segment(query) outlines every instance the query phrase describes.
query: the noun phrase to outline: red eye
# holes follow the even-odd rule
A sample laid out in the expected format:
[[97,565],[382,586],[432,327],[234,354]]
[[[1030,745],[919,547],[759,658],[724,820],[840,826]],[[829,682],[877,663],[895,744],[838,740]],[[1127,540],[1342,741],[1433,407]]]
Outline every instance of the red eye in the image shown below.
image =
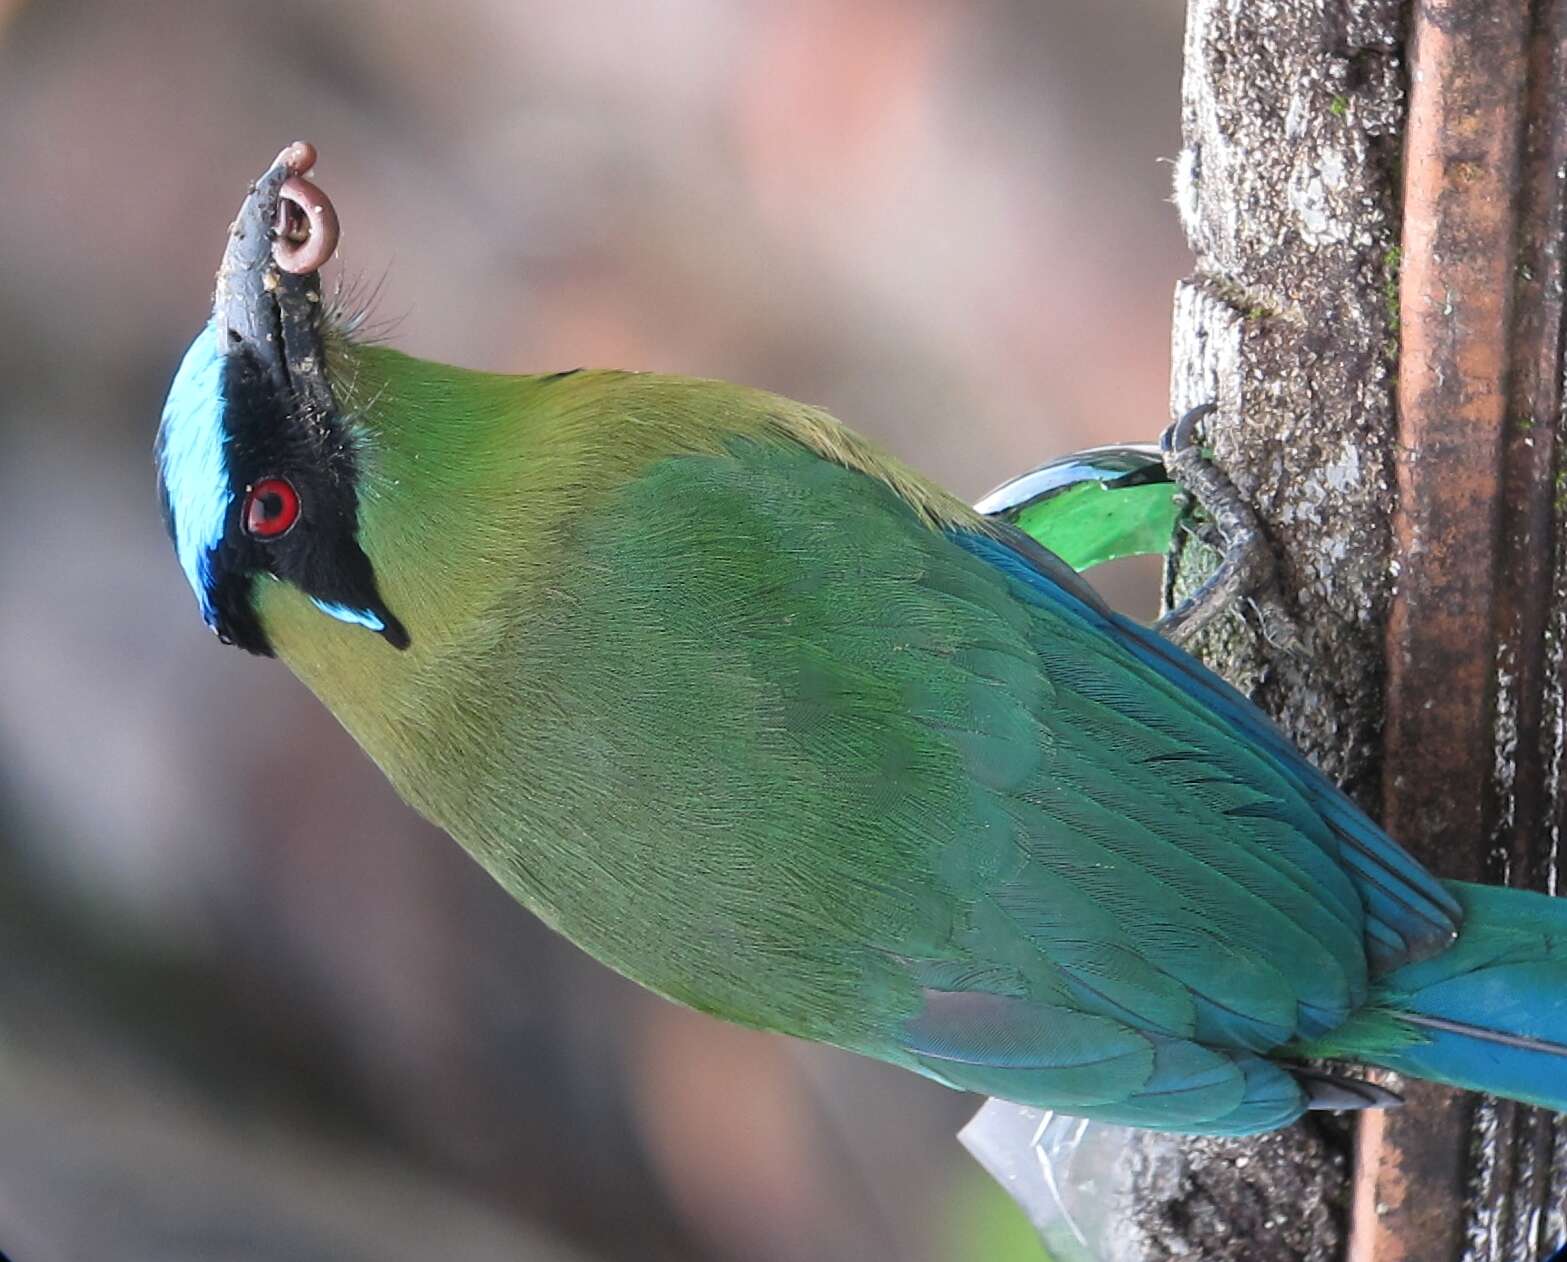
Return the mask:
[[290,482],[279,476],[260,480],[248,491],[242,514],[243,527],[249,535],[263,539],[276,539],[291,529],[299,517],[300,509],[299,496]]

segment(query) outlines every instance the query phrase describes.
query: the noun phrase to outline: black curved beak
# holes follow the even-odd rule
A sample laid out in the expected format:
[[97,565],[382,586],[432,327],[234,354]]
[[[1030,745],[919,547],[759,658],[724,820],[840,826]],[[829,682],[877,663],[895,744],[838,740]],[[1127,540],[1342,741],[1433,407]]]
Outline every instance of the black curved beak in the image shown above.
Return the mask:
[[[317,156],[313,146],[298,141],[285,149],[250,188],[231,227],[215,285],[213,329],[225,359],[222,371],[224,450],[231,485],[220,577],[211,587],[221,633],[249,651],[269,655],[272,649],[252,602],[254,577],[261,572],[295,585],[328,616],[367,628],[398,650],[410,645],[409,633],[381,598],[373,566],[359,542],[356,450],[343,434],[343,423],[327,376],[320,267],[336,250],[340,230],[330,199],[307,178]],[[262,535],[244,524],[250,497],[259,482],[276,476],[285,481],[296,498],[295,517],[275,536]]]
[[335,406],[324,370],[321,335],[322,299],[319,266],[335,251],[338,235],[336,216],[329,200],[305,177],[317,158],[314,146],[299,141],[285,148],[267,171],[252,185],[229,231],[229,238],[215,282],[214,322],[229,354],[243,354],[267,391],[319,417]]

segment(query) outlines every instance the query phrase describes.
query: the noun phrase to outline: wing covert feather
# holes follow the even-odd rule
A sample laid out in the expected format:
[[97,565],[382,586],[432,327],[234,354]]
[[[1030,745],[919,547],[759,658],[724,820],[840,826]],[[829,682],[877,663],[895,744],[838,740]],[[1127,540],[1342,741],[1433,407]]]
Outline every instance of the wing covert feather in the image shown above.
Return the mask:
[[[806,899],[824,957],[880,957],[911,980],[916,1009],[849,1043],[966,1088],[1131,1123],[1235,1133],[1282,1124],[1305,1106],[1301,1088],[1258,1055],[1337,1026],[1367,993],[1366,906],[1383,910],[1389,952],[1421,939],[1399,907],[1438,917],[1423,874],[1308,767],[1241,698],[1184,661],[1171,662],[1019,547],[983,535],[935,530],[882,482],[790,446],[744,440],[726,457],[680,457],[653,470],[624,498],[627,520],[657,516],[657,532],[617,530],[596,581],[651,584],[625,635],[656,619],[660,634],[696,647],[721,636],[724,665],[754,698],[762,735],[713,743],[704,767],[775,786],[752,814],[769,817],[769,848],[744,851],[753,924],[715,903],[710,912],[734,942],[776,933],[773,958],[784,959]],[[821,1037],[808,1022],[764,1015],[754,1021]],[[1385,901],[1365,890],[1362,868],[1387,882]]]

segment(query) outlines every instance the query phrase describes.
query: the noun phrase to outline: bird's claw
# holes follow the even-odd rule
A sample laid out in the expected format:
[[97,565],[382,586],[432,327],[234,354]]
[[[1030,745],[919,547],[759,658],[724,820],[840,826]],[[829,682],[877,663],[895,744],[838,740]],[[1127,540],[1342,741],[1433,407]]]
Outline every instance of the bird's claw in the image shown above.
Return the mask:
[[[1256,514],[1221,470],[1203,454],[1196,436],[1202,421],[1218,409],[1215,403],[1205,403],[1186,412],[1161,435],[1160,448],[1168,475],[1208,517],[1208,522],[1188,528],[1192,534],[1223,552],[1219,566],[1191,596],[1160,618],[1154,629],[1182,647],[1243,598],[1255,610],[1264,639],[1282,651],[1295,655],[1301,651],[1299,635],[1278,594],[1275,555]],[[1166,560],[1165,603],[1171,605],[1177,550]]]

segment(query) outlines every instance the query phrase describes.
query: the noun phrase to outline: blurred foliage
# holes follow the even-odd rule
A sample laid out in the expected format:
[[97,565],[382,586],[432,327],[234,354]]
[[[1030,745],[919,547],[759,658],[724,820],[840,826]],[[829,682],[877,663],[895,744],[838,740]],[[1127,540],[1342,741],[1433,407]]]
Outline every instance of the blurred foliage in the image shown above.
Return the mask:
[[996,1182],[975,1167],[964,1171],[953,1183],[946,1234],[945,1256],[955,1262],[959,1259],[982,1259],[986,1262],[1052,1262],[1029,1221]]

